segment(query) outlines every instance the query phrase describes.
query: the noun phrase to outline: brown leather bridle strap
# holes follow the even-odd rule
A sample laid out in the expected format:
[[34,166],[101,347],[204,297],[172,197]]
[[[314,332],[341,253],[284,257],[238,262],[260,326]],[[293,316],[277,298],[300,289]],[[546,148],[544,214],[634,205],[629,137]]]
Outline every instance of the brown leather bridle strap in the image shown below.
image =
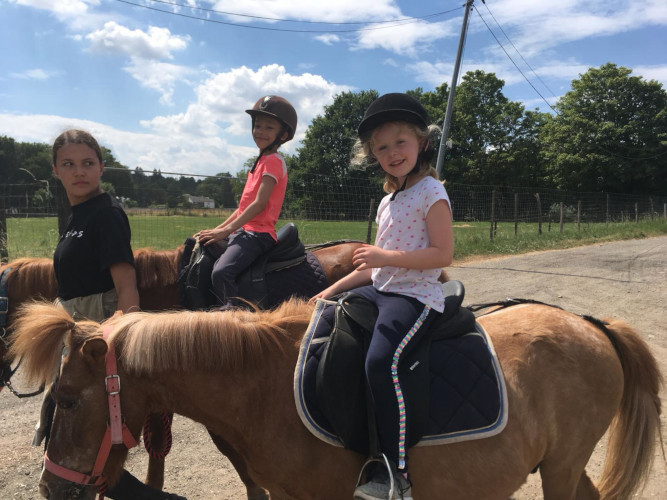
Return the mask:
[[[87,475],[64,467],[52,462],[45,452],[44,459],[44,465],[45,469],[57,476],[72,482],[85,485],[104,485],[103,471],[113,444],[123,444],[129,449],[137,445],[137,442],[123,421],[120,400],[120,379],[117,373],[116,355],[113,346],[109,343],[105,358],[106,372],[105,383],[109,407],[109,422],[100,446],[91,475]],[[103,330],[103,338],[107,339],[112,330],[111,326],[105,326]]]

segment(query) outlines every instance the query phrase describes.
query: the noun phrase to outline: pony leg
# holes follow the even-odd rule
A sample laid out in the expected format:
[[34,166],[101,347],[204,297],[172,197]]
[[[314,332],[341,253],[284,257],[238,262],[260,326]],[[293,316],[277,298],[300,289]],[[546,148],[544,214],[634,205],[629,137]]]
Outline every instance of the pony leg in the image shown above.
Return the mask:
[[576,500],[599,500],[600,496],[599,492],[597,488],[590,479],[585,471],[584,472],[581,477],[577,486],[576,496]]
[[[164,482],[165,458],[161,458],[153,454],[149,454],[148,469],[145,484],[157,490],[162,490]],[[165,450],[166,446],[166,434],[161,414],[150,414],[148,417],[148,424],[150,428],[150,441],[152,449],[157,450]]]
[[269,494],[265,489],[255,483],[249,476],[246,463],[243,457],[237,453],[235,449],[226,441],[220,436],[215,434],[209,430],[208,432],[217,448],[223,455],[227,457],[237,472],[247,491],[247,496],[248,500],[269,500]]
[[587,461],[582,465],[566,460],[559,460],[556,462],[545,461],[540,464],[540,473],[542,481],[543,496],[544,500],[592,500],[598,498],[597,490],[588,477],[585,471],[585,464]]

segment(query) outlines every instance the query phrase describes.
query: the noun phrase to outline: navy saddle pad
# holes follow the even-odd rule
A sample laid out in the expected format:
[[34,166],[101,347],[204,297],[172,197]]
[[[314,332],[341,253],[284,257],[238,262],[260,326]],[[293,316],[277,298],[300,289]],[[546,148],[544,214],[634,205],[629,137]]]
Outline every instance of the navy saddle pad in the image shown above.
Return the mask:
[[[416,446],[435,445],[484,438],[500,433],[505,427],[507,420],[507,401],[504,377],[490,338],[479,324],[475,323],[474,330],[461,336],[439,339],[432,342],[430,352],[430,388],[428,398],[428,422]],[[325,348],[329,332],[323,332],[319,338],[315,337],[316,326],[324,309],[336,303],[318,299],[311,321],[302,341],[294,378],[294,393],[298,412],[304,425],[319,439],[336,446],[343,446],[343,441],[335,434],[324,413],[319,407],[315,379],[320,358]]]

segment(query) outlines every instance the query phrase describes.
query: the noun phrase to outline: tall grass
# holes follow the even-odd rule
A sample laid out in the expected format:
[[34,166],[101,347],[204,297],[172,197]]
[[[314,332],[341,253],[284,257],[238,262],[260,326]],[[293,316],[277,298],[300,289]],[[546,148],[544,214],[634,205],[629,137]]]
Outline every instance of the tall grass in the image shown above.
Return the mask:
[[[461,260],[477,256],[513,255],[540,250],[559,249],[609,241],[640,238],[667,234],[667,222],[663,219],[646,220],[636,222],[582,224],[578,230],[575,223],[566,224],[561,234],[558,225],[543,224],[543,234],[538,234],[537,224],[531,223],[519,224],[516,237],[513,223],[498,223],[492,242],[490,238],[490,226],[488,222],[454,224],[455,260]],[[170,216],[130,215],[133,248],[171,249],[181,245],[187,237],[202,229],[213,227],[220,223],[222,219],[199,216],[175,215]],[[57,221],[55,217],[45,218],[12,218],[7,220],[8,232],[7,243],[10,260],[22,257],[51,257],[58,241]],[[368,224],[364,222],[299,221],[280,220],[279,226],[291,221],[297,225],[301,239],[306,245],[344,239],[367,240]],[[371,242],[375,236],[375,224],[371,232]]]

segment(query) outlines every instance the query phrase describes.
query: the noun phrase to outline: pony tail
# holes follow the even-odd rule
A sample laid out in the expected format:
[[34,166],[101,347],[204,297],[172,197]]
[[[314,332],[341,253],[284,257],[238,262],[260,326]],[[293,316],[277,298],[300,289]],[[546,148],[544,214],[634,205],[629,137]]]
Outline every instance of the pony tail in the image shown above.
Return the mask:
[[20,306],[17,312],[17,319],[14,323],[14,330],[11,335],[10,346],[8,355],[14,359],[23,358],[24,361],[21,366],[21,372],[28,382],[40,384],[52,382],[58,369],[65,337],[75,326],[75,322],[65,310],[50,303],[40,302],[34,302]]
[[624,379],[624,389],[619,409],[609,429],[609,439],[604,467],[598,486],[600,498],[611,499],[630,498],[635,491],[643,485],[648,478],[655,454],[657,436],[662,447],[661,425],[660,421],[661,405],[659,393],[663,380],[655,358],[642,338],[628,325],[619,321],[611,321],[606,330],[622,364]]

